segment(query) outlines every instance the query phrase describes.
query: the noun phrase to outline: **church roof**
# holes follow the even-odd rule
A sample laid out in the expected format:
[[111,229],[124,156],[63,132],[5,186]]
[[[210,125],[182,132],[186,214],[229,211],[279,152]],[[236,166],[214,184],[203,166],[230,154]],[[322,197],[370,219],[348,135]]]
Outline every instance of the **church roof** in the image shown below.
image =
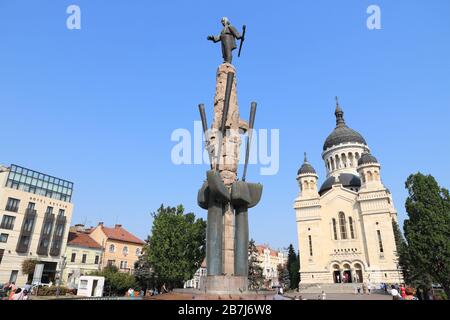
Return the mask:
[[347,126],[344,119],[344,113],[342,109],[339,105],[338,100],[336,103],[336,109],[335,113],[336,119],[336,127],[327,138],[325,141],[323,148],[324,151],[332,147],[343,143],[347,143],[352,142],[367,145],[365,140],[362,135]]
[[316,172],[312,165],[307,161],[306,151],[305,154],[304,162],[298,171],[298,175],[303,174],[316,174]]
[[332,176],[325,180],[320,189],[319,194],[322,195],[328,191],[331,190],[333,185],[341,184],[345,188],[360,188],[361,186],[361,182],[360,178],[356,175],[348,173],[341,173],[337,179],[333,176]]
[[368,153],[364,153],[360,158],[358,161],[358,166],[364,165],[365,164],[378,163],[378,161],[372,154]]

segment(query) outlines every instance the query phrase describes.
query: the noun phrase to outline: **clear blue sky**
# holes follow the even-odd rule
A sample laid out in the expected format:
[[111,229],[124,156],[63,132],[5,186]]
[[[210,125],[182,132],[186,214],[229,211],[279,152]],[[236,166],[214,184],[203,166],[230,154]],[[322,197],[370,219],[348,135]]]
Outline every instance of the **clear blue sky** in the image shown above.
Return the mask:
[[[325,169],[321,156],[323,141],[334,127],[334,96],[340,96],[347,123],[365,137],[374,154],[382,164],[382,179],[391,190],[402,221],[406,217],[404,181],[410,173],[420,171],[433,174],[443,186],[450,187],[450,152],[449,143],[450,103],[450,4],[449,0],[391,1],[372,0],[332,1],[226,1],[226,8],[217,1],[170,1],[42,0],[38,1],[0,0],[0,103],[1,133],[0,164],[14,163],[73,181],[75,186],[73,223],[120,223],[140,237],[146,237],[151,227],[150,213],[162,203],[169,205],[185,204],[186,210],[207,217],[196,205],[197,188],[201,185],[207,166],[173,166],[170,157],[172,131],[177,128],[192,129],[193,121],[199,119],[197,104],[204,101],[211,122],[216,67],[221,61],[219,46],[206,41],[206,36],[220,32],[220,18],[227,15],[238,28],[245,23],[249,27],[242,58],[234,60],[238,70],[238,90],[243,119],[248,118],[249,101],[258,100],[257,128],[279,128],[281,141],[280,172],[275,176],[259,176],[258,165],[250,168],[250,180],[263,182],[265,190],[261,204],[250,212],[251,237],[276,247],[297,246],[295,216],[292,205],[298,191],[296,176],[305,150],[323,182]],[[82,12],[82,30],[72,32],[66,28],[66,7],[71,4],[80,5]],[[382,30],[369,31],[366,27],[366,9],[371,4],[378,4],[382,11]]]

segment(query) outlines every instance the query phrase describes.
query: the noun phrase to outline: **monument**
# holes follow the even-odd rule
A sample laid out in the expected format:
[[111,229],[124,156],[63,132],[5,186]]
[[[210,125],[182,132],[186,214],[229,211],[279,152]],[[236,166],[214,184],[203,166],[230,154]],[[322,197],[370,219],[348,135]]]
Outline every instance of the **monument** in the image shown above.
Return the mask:
[[[221,42],[222,48],[223,63],[219,66],[216,75],[216,89],[214,101],[214,117],[212,128],[208,128],[204,104],[200,104],[199,108],[205,136],[205,145],[211,161],[211,169],[206,174],[206,179],[198,193],[198,203],[201,208],[208,210],[206,252],[207,274],[205,289],[207,294],[242,294],[248,291],[248,248],[249,238],[248,209],[257,205],[262,197],[262,184],[246,183],[246,177],[257,104],[252,101],[249,123],[240,118],[237,95],[236,69],[232,64],[232,52],[237,48],[235,40],[240,40],[239,57],[245,37],[245,25],[241,34],[233,27],[227,18],[222,18],[223,29],[219,36],[208,36],[208,40],[215,42]],[[242,179],[238,180],[238,167],[240,156],[241,137],[243,133],[248,133],[244,169]]]

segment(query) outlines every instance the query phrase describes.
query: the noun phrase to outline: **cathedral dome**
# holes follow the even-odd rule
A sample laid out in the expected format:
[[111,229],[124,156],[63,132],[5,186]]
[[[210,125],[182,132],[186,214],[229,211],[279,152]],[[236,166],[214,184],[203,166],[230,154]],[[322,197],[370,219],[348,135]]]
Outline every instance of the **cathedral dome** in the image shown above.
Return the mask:
[[304,162],[300,168],[298,172],[298,175],[305,174],[316,174],[316,172],[312,165],[307,161],[307,155],[305,151],[304,158]]
[[334,146],[344,143],[358,143],[368,145],[362,135],[347,126],[343,117],[344,113],[337,101],[335,114],[336,118],[336,127],[333,131],[327,138],[325,141],[323,148],[324,151]]
[[359,166],[367,164],[378,163],[378,161],[372,154],[368,153],[364,153],[358,161],[358,166]]
[[341,173],[338,178],[337,181],[334,176],[332,176],[325,180],[320,189],[319,194],[322,195],[328,191],[331,190],[333,185],[342,184],[343,187],[349,189],[359,189],[361,186],[361,179],[356,175],[348,173]]

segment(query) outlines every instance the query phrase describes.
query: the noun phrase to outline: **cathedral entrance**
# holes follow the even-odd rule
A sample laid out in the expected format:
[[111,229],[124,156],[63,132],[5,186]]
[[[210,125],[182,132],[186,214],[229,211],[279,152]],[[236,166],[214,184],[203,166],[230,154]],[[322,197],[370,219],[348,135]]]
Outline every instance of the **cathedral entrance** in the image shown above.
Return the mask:
[[358,263],[354,265],[355,269],[355,273],[354,278],[356,283],[363,283],[364,279],[363,278],[362,266]]
[[352,283],[353,281],[351,268],[349,264],[344,264],[344,270],[342,275],[343,277],[342,282],[347,283]]
[[342,281],[341,276],[340,269],[339,265],[335,264],[334,266],[333,264],[333,279],[334,283],[341,283]]

